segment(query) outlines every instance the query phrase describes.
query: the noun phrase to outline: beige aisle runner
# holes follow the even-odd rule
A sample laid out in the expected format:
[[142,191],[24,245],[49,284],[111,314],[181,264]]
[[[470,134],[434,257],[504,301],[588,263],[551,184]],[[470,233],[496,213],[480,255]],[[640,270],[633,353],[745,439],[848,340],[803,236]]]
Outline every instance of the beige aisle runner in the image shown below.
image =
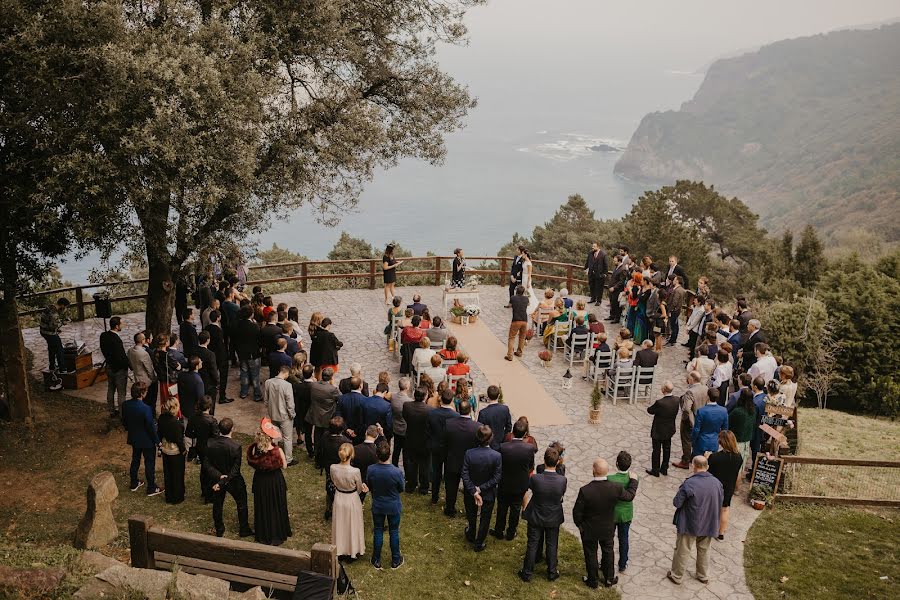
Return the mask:
[[[516,357],[512,362],[504,360],[507,347],[497,339],[480,320],[475,323],[464,326],[451,324],[450,328],[461,345],[470,356],[470,360],[476,364],[484,374],[489,383],[502,386],[504,401],[509,407],[515,418],[519,416],[527,416],[530,426],[567,425],[572,423],[541,384]],[[477,390],[481,394],[485,390]]]

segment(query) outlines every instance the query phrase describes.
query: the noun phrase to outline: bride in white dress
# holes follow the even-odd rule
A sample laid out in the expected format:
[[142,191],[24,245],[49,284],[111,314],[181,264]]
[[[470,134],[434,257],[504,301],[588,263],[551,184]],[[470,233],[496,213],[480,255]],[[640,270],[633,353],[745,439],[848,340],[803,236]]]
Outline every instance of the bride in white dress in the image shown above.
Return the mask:
[[523,263],[523,275],[522,284],[525,289],[529,299],[527,314],[531,315],[538,309],[539,302],[533,286],[532,274],[533,270],[533,266],[530,255],[527,250],[523,252],[525,256]]

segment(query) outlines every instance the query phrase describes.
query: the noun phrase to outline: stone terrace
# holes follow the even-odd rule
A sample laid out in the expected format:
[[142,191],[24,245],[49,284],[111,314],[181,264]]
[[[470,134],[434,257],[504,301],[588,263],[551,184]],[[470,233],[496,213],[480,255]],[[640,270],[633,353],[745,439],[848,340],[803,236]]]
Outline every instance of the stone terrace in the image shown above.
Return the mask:
[[[592,479],[591,464],[596,457],[605,457],[612,465],[619,450],[627,450],[634,458],[632,469],[641,479],[635,503],[635,519],[631,527],[629,567],[620,577],[619,588],[625,598],[650,598],[751,600],[752,596],[746,587],[743,564],[743,541],[757,513],[745,501],[746,489],[732,504],[731,520],[725,541],[714,541],[711,550],[711,581],[705,585],[688,576],[680,587],[670,583],[665,577],[671,561],[675,537],[672,498],[687,472],[670,467],[668,477],[652,478],[643,473],[650,463],[650,416],[646,412],[646,400],[633,405],[620,401],[616,407],[604,400],[601,425],[587,423],[591,385],[577,377],[571,390],[560,388],[564,371],[561,350],[546,369],[536,355],[542,347],[535,337],[521,358],[531,373],[574,424],[532,428],[540,449],[557,439],[566,447],[566,462],[569,484],[565,503],[566,529],[578,535],[570,516],[579,488]],[[335,290],[276,295],[276,301],[299,307],[301,320],[318,309],[334,320],[333,331],[344,344],[340,354],[342,375],[352,361],[362,363],[366,380],[375,381],[378,371],[389,370],[395,383],[400,363],[387,350],[382,330],[387,322],[382,290]],[[505,287],[485,286],[481,289],[482,320],[495,336],[505,343],[509,317]],[[660,384],[668,379],[676,383],[676,394],[683,392],[685,350],[680,347],[664,348],[657,371],[653,397],[658,397]],[[217,408],[217,417],[232,416],[240,430],[251,432],[265,412],[263,404],[240,400]],[[98,337],[103,325],[98,319],[68,325],[63,332],[64,342],[76,337],[85,341],[99,362]],[[398,291],[407,301],[416,290],[435,315],[441,315],[441,287],[402,288]],[[46,366],[46,347],[36,328],[24,331],[26,344],[34,353],[36,367]],[[133,333],[143,327],[143,313],[124,315],[122,337],[128,349]],[[101,384],[69,394],[105,402],[105,385]],[[472,366],[477,392],[483,392],[488,383],[474,359]],[[238,370],[232,369],[229,379],[229,396],[237,397]],[[677,433],[672,448],[673,458],[681,455]],[[563,566],[567,572],[582,572],[583,564]],[[611,339],[619,327],[614,325],[606,327]],[[602,317],[609,312],[604,304]]]

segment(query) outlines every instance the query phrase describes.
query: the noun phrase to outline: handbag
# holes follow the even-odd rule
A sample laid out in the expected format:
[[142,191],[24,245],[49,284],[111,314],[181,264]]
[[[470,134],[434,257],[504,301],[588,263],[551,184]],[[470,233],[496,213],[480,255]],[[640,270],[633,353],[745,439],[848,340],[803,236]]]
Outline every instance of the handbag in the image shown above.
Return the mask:
[[347,596],[352,595],[357,596],[356,591],[351,581],[344,568],[343,564],[338,564],[338,574],[336,582],[336,590],[339,596]]

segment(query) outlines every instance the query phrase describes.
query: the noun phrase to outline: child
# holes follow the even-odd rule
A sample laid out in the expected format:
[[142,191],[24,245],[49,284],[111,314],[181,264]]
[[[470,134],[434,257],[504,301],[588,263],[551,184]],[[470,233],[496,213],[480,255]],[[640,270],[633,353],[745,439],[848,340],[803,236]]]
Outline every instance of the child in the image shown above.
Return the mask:
[[[626,570],[628,559],[630,525],[633,519],[633,501],[621,501],[616,504],[614,515],[619,545],[619,554],[618,569],[620,573]],[[622,451],[617,455],[616,462],[617,472],[608,476],[608,480],[620,483],[625,487],[630,480],[629,472],[632,462],[632,457],[628,452]]]

